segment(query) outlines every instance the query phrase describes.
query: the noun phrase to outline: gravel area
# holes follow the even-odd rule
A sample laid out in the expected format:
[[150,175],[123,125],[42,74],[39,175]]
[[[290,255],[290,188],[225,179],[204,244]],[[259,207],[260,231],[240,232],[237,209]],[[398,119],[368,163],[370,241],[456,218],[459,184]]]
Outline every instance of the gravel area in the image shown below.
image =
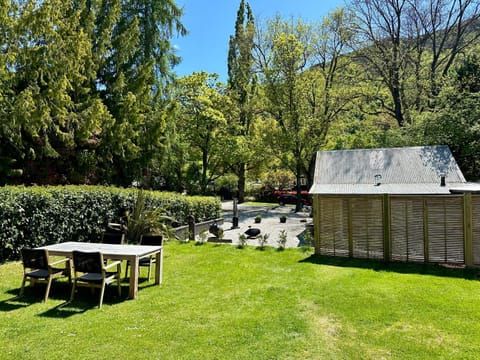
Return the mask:
[[[278,247],[281,232],[285,231],[287,238],[285,246],[290,248],[305,245],[304,235],[313,222],[310,216],[310,208],[306,208],[301,212],[295,213],[293,205],[280,206],[276,205],[264,206],[260,205],[238,204],[239,222],[239,228],[233,229],[233,201],[226,201],[222,203],[224,223],[221,227],[223,228],[225,241],[231,240],[232,244],[238,244],[240,235],[250,228],[256,228],[260,230],[260,235],[268,234],[269,236],[265,245],[268,246]],[[247,240],[247,245],[258,246],[260,241],[257,238]],[[287,219],[285,224],[280,222],[280,215],[286,215]],[[262,218],[260,223],[255,223],[254,220],[258,214]]]

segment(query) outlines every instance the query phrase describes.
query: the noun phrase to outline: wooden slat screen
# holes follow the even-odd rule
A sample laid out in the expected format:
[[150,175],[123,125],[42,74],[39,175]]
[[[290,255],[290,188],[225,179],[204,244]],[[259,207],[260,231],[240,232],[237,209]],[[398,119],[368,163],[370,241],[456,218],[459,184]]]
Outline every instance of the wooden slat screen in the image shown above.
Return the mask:
[[319,236],[320,246],[320,253],[324,255],[343,256],[349,256],[348,237],[348,200],[342,198],[326,197],[320,199],[319,203],[320,205],[319,210],[320,222],[319,226],[320,232]]
[[[390,225],[389,233],[390,241],[390,258],[395,261],[449,263],[465,264],[465,260],[463,196],[399,196],[390,196],[390,207],[389,211]],[[316,214],[317,218],[316,225],[317,252],[324,255],[341,256],[352,256],[356,258],[375,259],[387,258],[384,254],[384,218],[383,198],[376,196],[343,197],[339,196],[321,196],[316,199],[317,209]],[[472,195],[473,265],[480,265],[480,195]]]
[[473,236],[472,240],[473,254],[473,265],[480,265],[480,195],[472,195],[472,230]]
[[427,213],[428,239],[428,262],[451,263],[464,263],[464,234],[463,205],[462,197],[448,197],[426,198]]
[[353,252],[353,256],[357,258],[384,259],[384,249],[383,214],[383,199],[378,197],[366,197],[364,198],[351,198],[351,217],[352,228],[351,228]]
[[423,224],[424,212],[423,198],[416,198],[392,197],[390,202],[391,206],[391,256],[392,260],[403,261],[420,262],[424,262],[424,228]]

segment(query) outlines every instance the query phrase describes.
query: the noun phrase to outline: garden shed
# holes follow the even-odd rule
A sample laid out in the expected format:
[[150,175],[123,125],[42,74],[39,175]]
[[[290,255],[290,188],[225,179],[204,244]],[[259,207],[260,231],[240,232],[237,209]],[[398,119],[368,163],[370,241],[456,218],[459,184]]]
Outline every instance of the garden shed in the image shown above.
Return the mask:
[[420,262],[464,264],[470,266],[480,266],[480,185],[467,183],[448,146],[417,147],[329,151],[321,151],[317,153],[314,183],[309,192],[313,195],[315,248],[316,254],[373,259]]

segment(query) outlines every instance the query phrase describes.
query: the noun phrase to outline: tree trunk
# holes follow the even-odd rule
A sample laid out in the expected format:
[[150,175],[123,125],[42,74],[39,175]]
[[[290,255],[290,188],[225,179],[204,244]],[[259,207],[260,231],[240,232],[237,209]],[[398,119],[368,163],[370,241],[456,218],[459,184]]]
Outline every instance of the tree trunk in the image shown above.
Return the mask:
[[238,202],[242,204],[245,200],[246,177],[246,164],[241,162],[238,166]]
[[308,185],[309,188],[313,185],[315,172],[316,160],[316,151],[311,157],[309,162],[308,169],[307,177]]
[[394,109],[395,117],[398,123],[399,127],[403,128],[405,124],[403,113],[400,89],[396,87],[394,87],[391,91],[394,103]]
[[208,153],[205,151],[203,151],[202,158],[202,194],[206,195],[207,185],[207,178],[208,158]]
[[301,189],[301,162],[299,158],[297,158],[296,173],[296,185],[297,201],[296,205],[295,212],[300,212],[303,208],[302,198]]

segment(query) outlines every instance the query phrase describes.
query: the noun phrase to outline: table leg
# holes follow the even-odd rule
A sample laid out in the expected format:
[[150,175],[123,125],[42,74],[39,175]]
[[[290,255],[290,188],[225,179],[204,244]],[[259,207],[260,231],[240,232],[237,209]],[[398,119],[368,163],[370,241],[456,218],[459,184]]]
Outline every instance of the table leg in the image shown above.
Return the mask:
[[138,288],[139,266],[139,258],[136,256],[130,258],[130,270],[129,291],[129,298],[134,299],[136,299],[138,295]]
[[155,284],[158,285],[162,283],[163,271],[163,247],[156,255],[155,275]]

